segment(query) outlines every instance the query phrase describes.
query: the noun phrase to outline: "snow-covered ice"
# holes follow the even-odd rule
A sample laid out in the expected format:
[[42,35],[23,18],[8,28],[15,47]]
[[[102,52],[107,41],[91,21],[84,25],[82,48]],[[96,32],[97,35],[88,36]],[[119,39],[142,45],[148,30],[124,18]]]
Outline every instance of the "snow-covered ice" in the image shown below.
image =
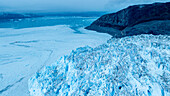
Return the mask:
[[30,94],[32,96],[114,96],[170,96],[170,37],[161,35],[157,36],[151,35],[141,35],[137,36],[132,36],[126,37],[119,39],[113,38],[107,41],[106,43],[94,48],[88,46],[80,47],[73,51],[69,54],[62,57],[56,61],[56,62],[49,66],[45,66],[42,70],[38,71],[35,75],[30,78],[28,83]]
[[[55,62],[60,57],[69,53],[74,49],[78,47],[82,47],[86,45],[92,46],[94,47],[99,45],[107,41],[111,36],[107,34],[103,34],[91,31],[86,30],[82,28],[77,28],[79,29],[73,30],[71,25],[58,25],[54,26],[39,27],[29,28],[16,29],[10,28],[0,28],[0,96],[29,96],[28,85],[28,79],[34,74],[42,68],[47,65],[51,65],[51,63]],[[83,33],[76,33],[75,34],[76,30],[81,32]]]

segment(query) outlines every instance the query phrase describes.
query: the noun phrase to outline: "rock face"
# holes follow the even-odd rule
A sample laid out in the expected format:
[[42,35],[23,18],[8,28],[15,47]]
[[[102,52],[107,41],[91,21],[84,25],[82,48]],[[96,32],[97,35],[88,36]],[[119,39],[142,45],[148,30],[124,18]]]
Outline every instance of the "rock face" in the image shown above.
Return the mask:
[[[170,2],[166,2],[168,3],[159,3],[149,4],[137,5],[131,6],[125,9],[119,11],[115,13],[103,15],[97,20],[93,22],[90,26],[86,27],[86,29],[93,30],[100,32],[105,32],[110,34],[114,37],[119,37],[130,36],[134,34],[136,35],[141,34],[154,34],[156,35],[161,34],[165,34],[170,35],[169,28],[166,29],[168,30],[164,30],[163,28],[160,28],[164,31],[160,30],[161,31],[157,30],[154,28],[154,30],[150,29],[150,31],[146,30],[142,31],[142,32],[126,34],[124,33],[129,33],[130,29],[132,29],[134,28],[139,30],[150,26],[153,27],[155,26],[152,25],[157,25],[157,23],[160,25],[165,23],[167,24],[166,27],[169,27],[170,27],[169,22],[170,24]],[[143,23],[145,22],[150,22],[150,23]],[[154,33],[155,29],[157,33]],[[165,31],[167,32],[163,33],[161,33]],[[151,22],[149,21],[153,21],[155,22]],[[163,27],[165,26],[161,26]],[[159,29],[158,27],[157,29]],[[153,23],[155,24],[152,24]],[[136,26],[137,25],[139,26]],[[129,32],[126,32],[127,31]],[[146,31],[148,32],[145,32]]]

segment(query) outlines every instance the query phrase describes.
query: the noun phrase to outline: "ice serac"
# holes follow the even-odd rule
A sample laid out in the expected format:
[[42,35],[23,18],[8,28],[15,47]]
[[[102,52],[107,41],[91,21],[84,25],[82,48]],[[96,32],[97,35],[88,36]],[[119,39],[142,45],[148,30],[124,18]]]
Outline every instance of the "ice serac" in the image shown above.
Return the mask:
[[137,36],[129,36],[122,38],[113,38],[107,41],[107,43],[94,48],[89,47],[89,46],[78,48],[70,53],[68,56],[64,56],[55,63],[50,66],[47,66],[42,70],[34,75],[29,81],[29,90],[31,96],[170,96],[170,40],[170,36],[164,35],[139,35]]
[[[166,2],[168,3],[159,3],[149,4],[137,5],[131,6],[125,9],[119,11],[115,13],[107,14],[102,16],[91,24],[90,26],[86,27],[86,29],[93,30],[100,32],[103,32],[111,34],[114,37],[122,37],[135,35],[146,34],[151,34],[158,35],[160,34],[165,35],[170,35],[170,2]],[[153,24],[152,23],[160,25],[160,21],[163,23],[161,24],[165,23],[168,24],[165,26],[169,29],[163,29],[164,27],[160,28],[164,30],[159,30],[160,27],[156,29],[156,32],[152,30],[154,30]],[[145,29],[145,31],[133,31],[133,29]],[[132,32],[129,33],[129,30],[126,30],[126,28],[130,29],[131,27]],[[151,28],[147,30],[145,27],[147,26],[151,27]],[[143,23],[146,22],[151,22],[149,21],[154,21],[151,23]],[[133,25],[138,25],[138,27],[137,27]]]

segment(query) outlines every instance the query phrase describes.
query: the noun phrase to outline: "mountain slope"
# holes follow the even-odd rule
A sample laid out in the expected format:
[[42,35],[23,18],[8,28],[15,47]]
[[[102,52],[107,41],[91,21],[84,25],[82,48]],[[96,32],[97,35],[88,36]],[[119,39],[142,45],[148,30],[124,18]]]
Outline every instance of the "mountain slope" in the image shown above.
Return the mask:
[[[103,32],[111,34],[114,37],[121,37],[137,35],[144,34],[152,34],[157,35],[161,34],[163,35],[166,33],[166,35],[170,35],[170,29],[163,30],[165,33],[158,29],[156,33],[153,33],[152,29],[150,30],[152,31],[144,30],[146,31],[134,32],[134,31],[130,33],[126,32],[127,31],[126,28],[130,28],[134,26],[135,25],[139,25],[138,28],[140,27],[140,29],[144,29],[143,25],[146,24],[145,26],[149,26],[153,27],[151,23],[148,24],[144,23],[147,22],[154,21],[154,23],[160,23],[156,21],[162,21],[163,23],[167,23],[167,27],[170,27],[170,2],[166,2],[168,3],[160,3],[148,4],[129,6],[131,7],[126,8],[115,13],[107,14],[102,16],[91,24],[90,26],[86,27],[86,29],[93,30],[100,32]],[[143,24],[141,25],[139,24]]]

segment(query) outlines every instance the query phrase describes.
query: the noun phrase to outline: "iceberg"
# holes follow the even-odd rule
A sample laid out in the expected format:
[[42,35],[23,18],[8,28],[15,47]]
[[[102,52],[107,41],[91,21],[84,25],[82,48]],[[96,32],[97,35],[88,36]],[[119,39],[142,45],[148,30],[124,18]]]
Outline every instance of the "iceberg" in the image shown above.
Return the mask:
[[31,96],[170,96],[170,40],[170,36],[164,35],[158,35],[156,36],[152,35],[148,35],[143,35],[133,36],[129,36],[122,38],[112,38],[104,44],[94,48],[87,46],[78,48],[74,50],[68,55],[62,57],[50,66],[46,66],[29,79],[28,83],[29,91]]

